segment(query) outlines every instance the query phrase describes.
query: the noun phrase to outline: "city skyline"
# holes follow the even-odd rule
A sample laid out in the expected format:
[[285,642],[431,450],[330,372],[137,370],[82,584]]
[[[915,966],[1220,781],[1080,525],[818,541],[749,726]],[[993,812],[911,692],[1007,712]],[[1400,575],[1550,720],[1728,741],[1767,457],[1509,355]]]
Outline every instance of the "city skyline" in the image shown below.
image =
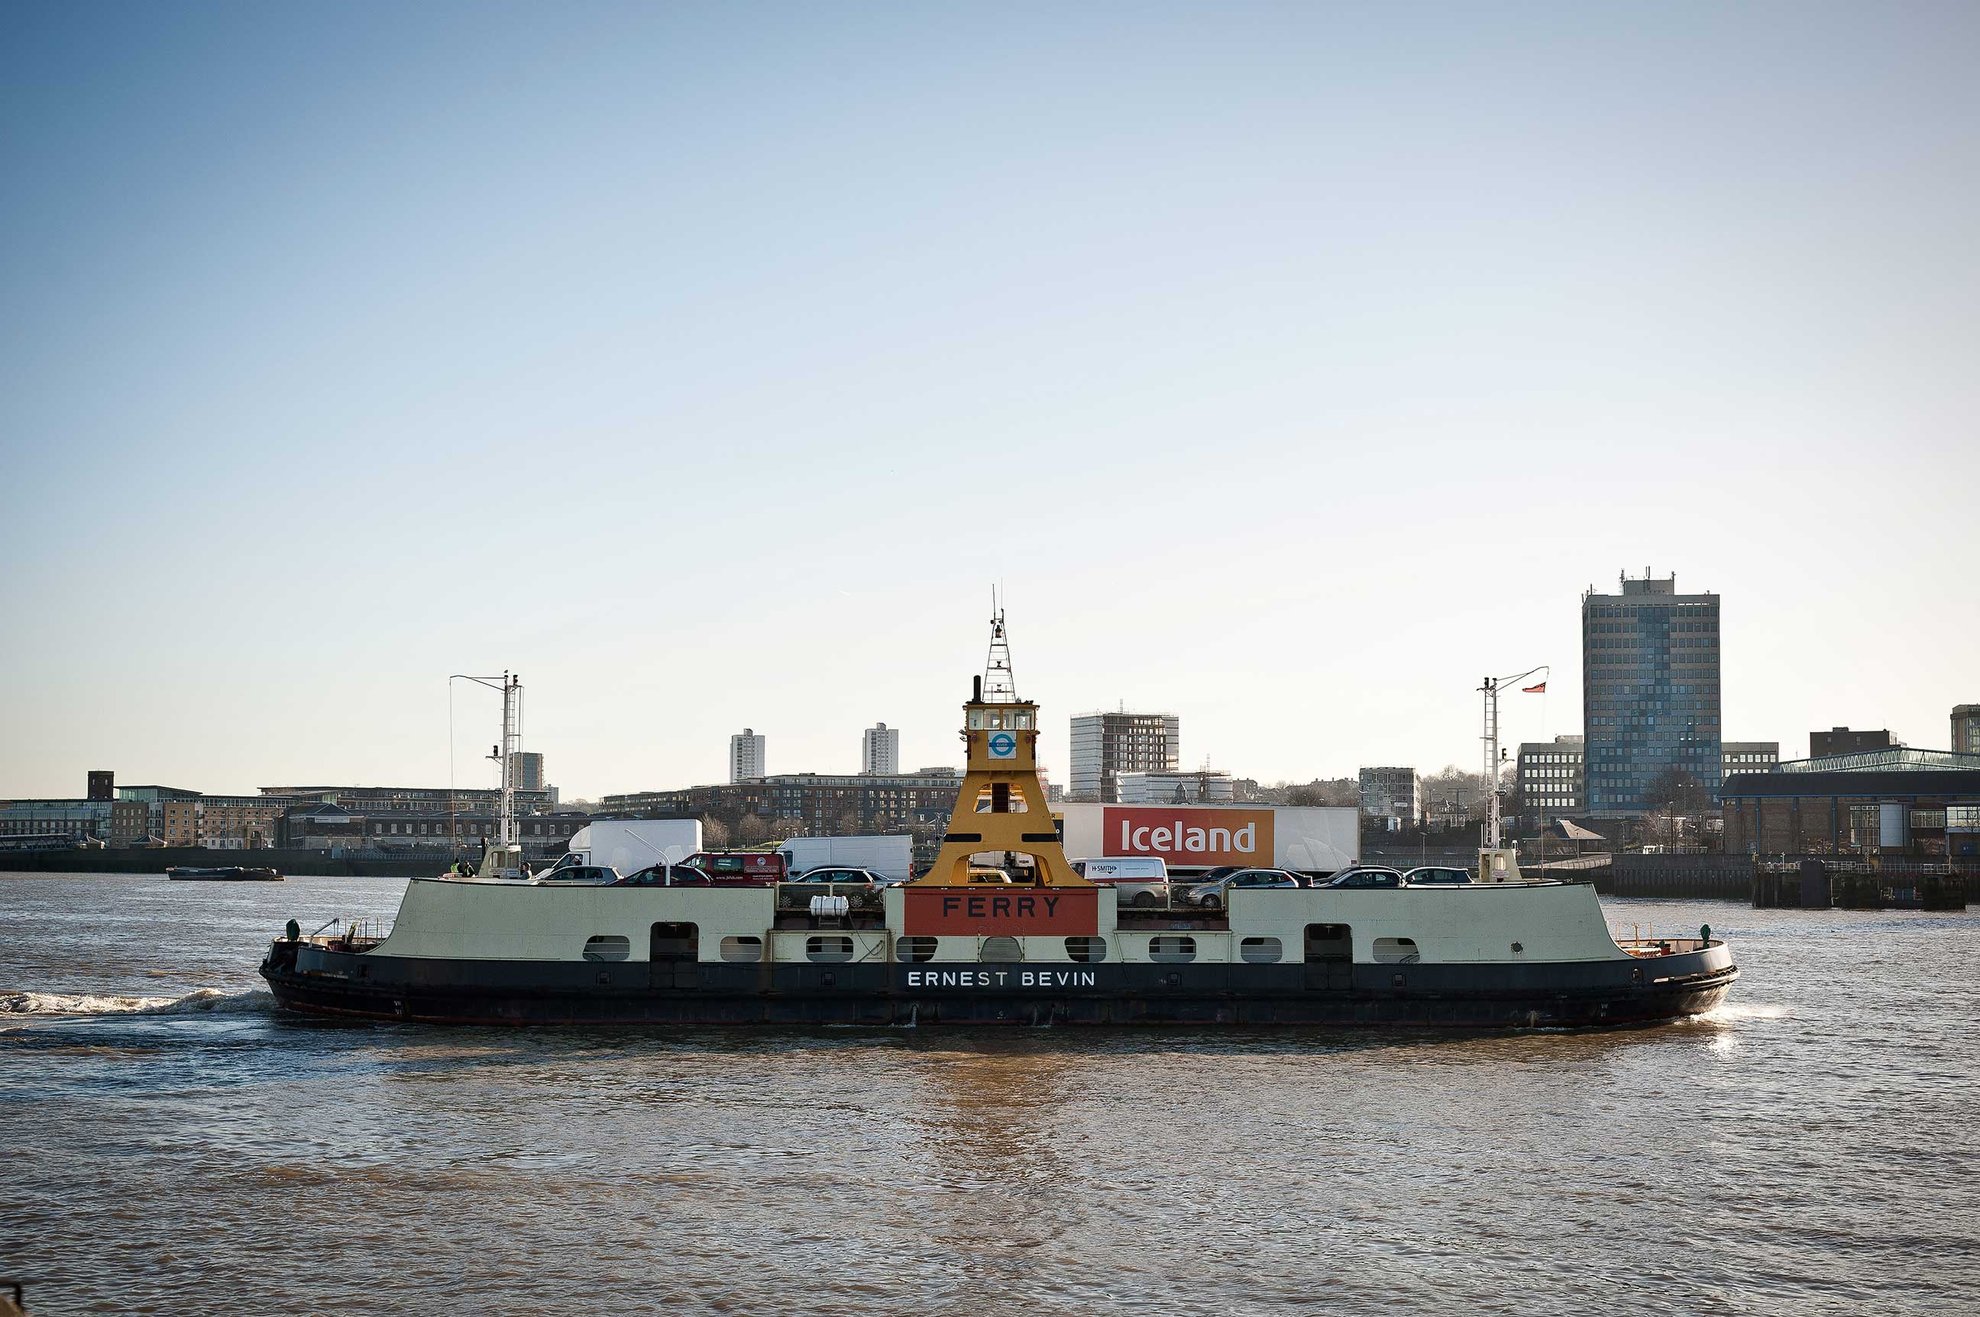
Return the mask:
[[1723,598],[1723,733],[1800,752],[1809,730],[1850,724],[1941,747],[1952,706],[1973,701],[1980,624],[1961,606],[1980,537],[1970,506],[1980,184],[1970,166],[1980,12],[1969,6],[1596,10],[1574,5],[829,11],[609,5],[535,11],[439,3],[409,6],[92,5],[18,7],[0,49],[13,199],[0,216],[0,488],[0,797],[80,794],[88,769],[226,793],[294,779],[445,784],[483,785],[496,711],[446,674],[516,669],[531,693],[525,740],[569,799],[726,778],[723,749],[739,725],[767,731],[777,770],[832,772],[876,716],[900,728],[903,765],[957,763],[955,713],[982,661],[989,583],[1006,585],[1018,688],[1044,708],[1043,761],[1065,781],[1073,715],[1120,706],[1174,710],[1190,725],[1184,760],[1267,781],[1352,776],[1362,764],[1478,767],[1478,680],[1551,664],[1549,694],[1506,699],[1506,745],[1580,731],[1579,596],[1647,568]]

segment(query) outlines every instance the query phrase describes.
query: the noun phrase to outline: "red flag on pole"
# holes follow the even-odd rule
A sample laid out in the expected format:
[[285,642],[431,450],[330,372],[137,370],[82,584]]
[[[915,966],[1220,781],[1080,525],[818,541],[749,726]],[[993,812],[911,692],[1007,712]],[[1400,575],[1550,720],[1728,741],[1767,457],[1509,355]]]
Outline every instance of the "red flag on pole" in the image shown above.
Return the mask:
[[1541,683],[1533,686],[1522,688],[1522,693],[1544,693],[1546,690],[1547,683],[1544,679]]

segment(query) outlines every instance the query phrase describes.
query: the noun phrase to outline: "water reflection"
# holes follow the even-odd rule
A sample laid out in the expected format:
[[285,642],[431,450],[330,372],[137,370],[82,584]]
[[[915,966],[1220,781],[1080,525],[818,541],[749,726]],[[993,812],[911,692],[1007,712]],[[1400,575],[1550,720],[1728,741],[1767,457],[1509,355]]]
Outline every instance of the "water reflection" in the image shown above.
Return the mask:
[[[1980,1165],[1968,1147],[1980,920],[1656,906],[1642,922],[1731,928],[1746,975],[1729,1004],[1703,1020],[1638,1032],[1501,1034],[1327,1031],[823,1030],[760,1033],[452,1030],[275,1017],[252,976],[261,941],[292,912],[350,913],[367,898],[389,914],[402,884],[276,885],[207,910],[203,894],[61,880],[8,886],[0,985],[17,992],[151,997],[212,989],[230,1008],[162,1014],[26,1015],[0,1022],[0,1136],[13,1155],[0,1232],[10,1263],[41,1278],[38,1308],[219,1310],[667,1308],[844,1312],[1248,1311],[1300,1305],[1336,1310],[1607,1311],[1647,1295],[1678,1310],[1963,1310],[1980,1264],[1964,1226],[1980,1208]],[[1736,1228],[1708,1224],[1736,1203]]]

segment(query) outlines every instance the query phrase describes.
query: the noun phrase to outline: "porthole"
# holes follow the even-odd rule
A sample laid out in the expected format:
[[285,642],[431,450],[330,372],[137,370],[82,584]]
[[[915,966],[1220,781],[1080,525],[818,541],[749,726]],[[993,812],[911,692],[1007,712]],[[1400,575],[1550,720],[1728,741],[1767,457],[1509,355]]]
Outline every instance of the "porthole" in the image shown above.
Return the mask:
[[582,957],[589,961],[626,961],[630,954],[630,941],[625,935],[597,935],[589,938],[583,948]]
[[980,960],[984,962],[1015,962],[1023,959],[1022,947],[1016,938],[1007,936],[992,936],[984,938],[980,952]]
[[808,959],[817,962],[844,962],[853,959],[854,941],[849,935],[822,935],[808,937],[806,947]]
[[1149,939],[1149,960],[1160,963],[1175,963],[1193,961],[1196,957],[1196,941],[1193,937],[1181,935],[1156,935]]
[[933,936],[904,936],[896,939],[895,944],[896,956],[899,961],[907,963],[921,963],[933,960],[940,940]]
[[1105,938],[1094,936],[1065,937],[1064,941],[1068,957],[1072,962],[1091,963],[1105,961],[1107,953],[1107,943]]
[[762,941],[760,937],[752,936],[727,936],[722,939],[720,945],[721,958],[725,961],[736,962],[756,962],[762,959]]
[[1414,963],[1420,959],[1417,945],[1412,938],[1376,938],[1373,945],[1373,957],[1377,963]]
[[1282,958],[1282,943],[1278,937],[1246,937],[1240,941],[1241,960],[1250,963],[1278,963]]

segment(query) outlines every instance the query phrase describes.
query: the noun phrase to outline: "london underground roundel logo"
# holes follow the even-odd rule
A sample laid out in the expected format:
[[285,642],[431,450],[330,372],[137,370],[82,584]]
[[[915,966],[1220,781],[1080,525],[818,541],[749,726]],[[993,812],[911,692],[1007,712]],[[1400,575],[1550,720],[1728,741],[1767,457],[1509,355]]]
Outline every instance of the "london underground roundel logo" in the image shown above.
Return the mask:
[[993,733],[988,740],[989,756],[994,759],[1009,759],[1015,757],[1016,739],[1009,731],[999,731]]

